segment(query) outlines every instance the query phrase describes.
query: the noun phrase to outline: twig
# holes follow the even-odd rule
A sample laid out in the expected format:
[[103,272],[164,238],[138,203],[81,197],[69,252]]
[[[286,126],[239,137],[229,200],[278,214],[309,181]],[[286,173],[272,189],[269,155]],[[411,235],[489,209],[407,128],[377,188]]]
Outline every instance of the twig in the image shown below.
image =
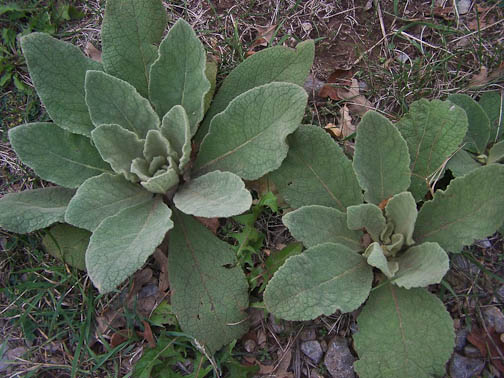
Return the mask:
[[449,43],[453,43],[477,33],[478,33],[504,22],[504,19],[502,19],[490,25],[488,25],[480,29],[467,34],[460,37],[454,39],[448,42]]
[[386,49],[386,53],[388,56],[389,48],[387,36],[386,30],[384,24],[383,17],[380,4],[380,0],[375,0],[375,6],[377,7],[377,11],[380,23],[380,27],[382,32],[384,42]]

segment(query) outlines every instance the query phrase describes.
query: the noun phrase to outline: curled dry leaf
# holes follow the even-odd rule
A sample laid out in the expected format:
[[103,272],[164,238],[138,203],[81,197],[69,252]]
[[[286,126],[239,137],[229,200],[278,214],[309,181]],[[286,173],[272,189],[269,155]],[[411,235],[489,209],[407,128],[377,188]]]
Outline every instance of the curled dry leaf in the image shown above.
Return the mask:
[[327,124],[324,128],[329,131],[332,135],[338,139],[345,139],[351,135],[355,132],[356,128],[352,123],[352,119],[347,105],[344,105],[340,110],[340,122],[338,126],[332,123]]
[[257,30],[258,34],[256,39],[252,44],[249,49],[249,52],[254,50],[256,47],[261,46],[266,47],[271,41],[275,33],[275,28],[276,30],[277,25],[269,25],[271,26],[266,26],[264,27],[260,26],[256,26],[255,29]]
[[345,85],[348,86],[352,85],[352,81],[353,71],[350,69],[338,69],[340,68],[334,70],[328,78],[326,83],[318,92],[318,96],[324,98],[328,97],[336,101],[344,99],[338,92],[339,89],[337,85],[341,86]]
[[467,87],[478,87],[483,86],[487,84],[492,81],[497,80],[504,76],[504,62],[502,62],[497,68],[493,70],[489,73],[487,67],[482,66],[479,73],[473,75]]
[[338,95],[343,99],[349,101],[348,108],[351,112],[355,113],[361,116],[365,114],[369,110],[372,108],[372,104],[359,92],[359,84],[356,79],[352,79],[351,85],[348,90],[342,88],[338,88]]

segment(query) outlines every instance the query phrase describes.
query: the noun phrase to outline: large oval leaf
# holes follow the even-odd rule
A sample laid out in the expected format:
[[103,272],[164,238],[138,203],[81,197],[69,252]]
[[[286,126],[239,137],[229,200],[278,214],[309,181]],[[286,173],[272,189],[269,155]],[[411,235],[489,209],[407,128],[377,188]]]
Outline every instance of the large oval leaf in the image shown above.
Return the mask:
[[21,44],[30,74],[38,94],[52,120],[59,126],[71,132],[89,136],[94,126],[91,121],[85,99],[85,75],[88,70],[102,70],[101,64],[84,56],[80,49],[68,43],[55,39],[44,33],[33,33],[21,38]]
[[96,127],[105,124],[117,124],[124,128],[134,133],[141,139],[145,139],[146,135],[149,130],[154,130],[158,129],[160,122],[159,118],[151,106],[148,100],[139,95],[135,88],[127,82],[100,71],[88,71],[86,75],[86,100],[91,118]]
[[488,116],[482,107],[474,100],[470,96],[463,94],[455,94],[448,96],[448,100],[462,108],[465,112],[468,119],[468,125],[467,132],[464,139],[466,143],[464,147],[466,150],[481,154],[485,152],[490,136],[490,121]]
[[157,57],[157,49],[155,45],[160,43],[166,24],[166,13],[161,0],[107,0],[104,18],[101,31],[102,41],[102,59],[106,72],[127,81],[134,86],[143,97],[148,98],[148,83],[150,66]]
[[367,202],[378,204],[382,201],[387,199],[395,194],[406,191],[410,184],[409,155],[406,143],[394,125],[385,117],[374,111],[368,111],[363,117],[358,127],[356,139],[353,166],[359,182],[365,193],[364,197]]
[[299,125],[304,114],[307,99],[307,95],[303,88],[294,84],[286,83],[272,83],[263,86],[254,88],[244,93],[232,101],[225,111],[216,116],[212,122],[210,131],[201,146],[200,151],[194,165],[195,174],[200,175],[215,170],[230,171],[247,180],[254,180],[279,167],[289,151],[286,141],[287,136],[296,130]]
[[174,105],[182,105],[187,113],[191,129],[191,135],[195,134],[199,123],[203,118],[205,94],[210,90],[210,83],[205,76],[206,64],[206,54],[203,46],[190,26],[186,21],[179,19],[171,29],[159,47],[159,57],[152,65],[150,73],[149,96],[159,116],[163,117]]
[[66,224],[56,224],[48,229],[47,232],[42,241],[44,248],[49,254],[67,264],[81,270],[86,271],[85,260],[85,252],[86,252],[91,234],[89,231],[71,226]]
[[348,206],[360,204],[362,200],[362,193],[353,170],[351,162],[344,154],[342,150],[331,138],[327,133],[317,126],[301,126],[288,138],[289,152],[279,169],[272,172],[271,177],[280,193],[287,203],[294,208],[309,205],[319,205],[333,207],[344,212]]
[[373,274],[372,269],[361,255],[340,244],[326,243],[308,249],[301,254],[289,258],[283,266],[278,270],[270,281],[264,293],[264,301],[268,310],[278,317],[288,320],[311,320],[323,314],[330,315],[337,311],[348,312],[355,310],[365,301],[371,288]]
[[64,221],[64,216],[67,206],[75,192],[69,189],[58,187],[49,187],[45,188],[30,190],[17,193],[10,193],[3,196],[0,200],[0,227],[6,230],[17,233],[27,233],[44,228],[54,223]]
[[503,222],[504,206],[504,166],[497,164],[479,168],[465,175],[452,180],[446,191],[439,190],[435,192],[434,199],[425,203],[419,211],[414,234],[414,238],[417,243],[429,241],[436,242],[445,250],[456,253],[461,252],[462,246],[471,244],[474,240],[483,238],[495,232]]
[[440,169],[447,158],[457,150],[467,132],[467,117],[463,109],[449,102],[436,100],[430,101],[423,99],[411,104],[410,110],[396,125],[406,141],[411,159],[411,170],[412,174],[410,190],[417,201],[422,199],[429,190],[428,182],[431,176]]
[[228,217],[240,214],[249,209],[252,203],[252,197],[250,193],[246,188],[241,178],[234,174],[229,172],[214,171],[199,177],[187,183],[178,190],[173,199],[175,206],[184,213],[202,217],[212,218],[217,217]]
[[307,247],[311,247],[323,243],[330,242],[342,244],[355,251],[359,251],[362,249],[360,241],[363,232],[357,230],[353,231],[348,228],[346,214],[336,209],[317,205],[311,205],[302,207],[283,216],[282,221],[286,225],[293,236]]
[[224,345],[242,336],[248,329],[247,315],[245,311],[248,306],[248,285],[242,270],[237,264],[235,254],[230,246],[219,239],[191,216],[184,215],[179,212],[175,212],[175,227],[170,235],[168,263],[168,271],[170,279],[170,287],[172,292],[171,303],[179,321],[182,330],[195,338],[206,347],[210,355]]
[[491,132],[489,137],[490,142],[496,142],[502,139],[502,134],[504,130],[504,117],[501,115],[504,114],[504,97],[497,90],[492,92],[486,92],[482,94],[478,102],[480,106],[484,109],[490,121]]
[[219,89],[215,97],[195,138],[196,142],[200,143],[208,132],[211,122],[215,115],[223,111],[229,104],[232,100],[241,94],[253,88],[276,81],[277,82],[289,82],[302,86],[304,83],[313,63],[315,47],[314,41],[309,40],[302,42],[297,45],[295,50],[281,46],[277,46],[260,51],[248,58],[234,69],[226,78]]
[[90,279],[101,293],[107,293],[113,290],[126,279],[143,265],[147,259],[164,238],[166,233],[174,226],[170,218],[172,212],[163,202],[161,197],[156,197],[155,199],[123,210],[116,214],[105,219],[98,227],[92,235],[86,254],[86,265]]
[[107,172],[111,172],[110,166],[102,160],[100,155],[89,139],[81,135],[70,133],[58,127],[52,123],[32,123],[15,127],[9,131],[9,138],[13,148],[21,161],[30,167],[43,179],[68,188],[76,188],[89,178]]
[[359,330],[354,336],[354,345],[361,359],[353,365],[360,378],[402,378],[406,377],[425,378],[445,375],[445,364],[450,357],[454,346],[454,337],[453,322],[449,314],[445,309],[443,303],[435,296],[423,289],[413,289],[407,290],[388,284],[372,291],[368,300],[362,311],[357,319]]
[[75,195],[70,202],[65,215],[65,221],[72,225],[92,231],[94,231],[103,220],[108,217],[116,214],[122,210],[152,200],[152,194],[143,189],[138,185],[133,184],[127,181],[123,177],[118,175],[103,174],[87,180],[79,187]]

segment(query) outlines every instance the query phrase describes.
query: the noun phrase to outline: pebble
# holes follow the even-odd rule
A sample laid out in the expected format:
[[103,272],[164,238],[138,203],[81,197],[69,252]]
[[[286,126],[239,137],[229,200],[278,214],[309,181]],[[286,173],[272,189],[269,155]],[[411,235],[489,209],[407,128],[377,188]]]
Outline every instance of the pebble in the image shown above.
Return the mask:
[[504,315],[498,307],[492,306],[484,309],[483,313],[487,327],[493,327],[497,333],[504,333]]
[[347,339],[337,336],[330,341],[328,349],[324,359],[324,365],[333,378],[354,378],[355,374],[353,368],[353,364],[356,358],[351,353],[346,340]]
[[251,353],[255,351],[257,345],[255,341],[251,339],[247,339],[244,343],[244,349],[249,353]]
[[321,360],[323,356],[323,351],[320,344],[317,340],[309,340],[301,343],[300,348],[302,352],[316,364],[318,364]]
[[477,376],[481,373],[485,366],[485,362],[483,359],[475,358],[471,358],[463,356],[455,352],[450,362],[449,371],[451,378],[469,378]]
[[455,339],[455,351],[462,352],[467,343],[467,335],[469,334],[469,330],[464,328],[457,331]]

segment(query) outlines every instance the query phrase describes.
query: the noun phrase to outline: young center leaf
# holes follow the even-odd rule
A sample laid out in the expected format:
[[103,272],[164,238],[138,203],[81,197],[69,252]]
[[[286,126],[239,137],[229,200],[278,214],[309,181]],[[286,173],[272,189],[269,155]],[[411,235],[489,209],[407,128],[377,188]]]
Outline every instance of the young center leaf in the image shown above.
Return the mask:
[[45,106],[50,117],[57,125],[70,132],[89,136],[94,126],[91,121],[85,99],[85,92],[84,87],[86,70],[102,70],[101,64],[86,57],[79,48],[68,43],[57,40],[44,33],[32,33],[21,39],[22,50],[27,62],[29,72],[41,101]]
[[194,171],[197,176],[214,170],[229,171],[247,180],[254,180],[279,167],[289,151],[286,141],[287,136],[296,130],[302,119],[307,100],[307,95],[303,88],[295,84],[275,82],[251,89],[235,98],[223,112],[214,117],[208,134],[204,140],[194,164]]
[[198,124],[203,118],[205,94],[210,90],[210,83],[205,76],[206,62],[206,54],[202,44],[191,27],[186,21],[179,19],[169,31],[159,48],[159,57],[152,65],[150,71],[149,96],[159,116],[163,117],[174,105],[182,105],[188,116],[191,129],[191,135],[195,134]]
[[76,188],[89,178],[107,172],[111,172],[110,166],[104,162],[96,149],[91,143],[90,139],[81,135],[71,133],[58,127],[53,123],[32,123],[15,127],[9,131],[9,138],[13,148],[22,162],[31,168],[43,179],[68,188]]
[[431,100],[422,99],[411,104],[410,110],[396,125],[407,143],[411,160],[411,185],[409,189],[417,201],[421,200],[429,190],[428,181],[431,175],[441,168],[446,159],[458,149],[467,131],[467,117],[463,109],[447,101]]
[[475,239],[481,239],[494,233],[503,222],[504,204],[504,166],[496,164],[479,168],[463,176],[452,180],[445,191],[439,190],[435,192],[434,199],[425,203],[419,211],[414,234],[414,238],[417,243],[429,242],[436,242],[445,250],[456,253],[461,252],[463,246],[471,244]]
[[156,45],[160,43],[166,24],[166,13],[161,0],[107,0],[104,18],[101,31],[102,41],[102,59],[106,72],[128,82],[134,86],[143,97],[148,98],[148,90],[149,70],[151,65],[158,56]]
[[157,197],[153,200],[138,205],[124,209],[118,213],[103,220],[95,230],[91,238],[86,254],[86,265],[90,279],[101,293],[107,293],[113,290],[133,273],[141,267],[162,241],[167,231],[173,227],[173,223],[170,218],[172,212],[163,202],[161,197]]
[[330,243],[325,243],[309,248],[301,254],[289,258],[283,266],[278,270],[270,281],[264,293],[264,301],[268,311],[283,319],[300,321],[313,319],[323,314],[328,316],[336,311],[349,312],[359,307],[366,299],[371,288],[373,274],[372,269],[361,255],[340,244]]
[[143,189],[139,186],[131,183],[123,177],[119,175],[112,175],[107,173],[86,180],[79,188],[70,202],[65,215],[65,221],[70,224],[93,232],[103,220],[108,217],[116,214],[122,210],[152,200],[152,194]]
[[88,246],[91,233],[88,231],[65,224],[56,224],[49,228],[42,241],[42,244],[45,250],[51,255],[69,265],[84,271],[86,270],[85,261],[85,253]]
[[137,177],[130,172],[132,161],[143,156],[144,141],[140,140],[135,133],[125,129],[119,125],[115,124],[109,124],[105,125],[101,125],[92,131],[92,139],[103,160],[109,163],[113,170],[117,173],[121,174],[130,181],[136,181]]
[[160,122],[159,118],[152,108],[148,100],[139,95],[135,88],[127,82],[100,71],[88,71],[86,75],[85,87],[86,89],[86,100],[91,118],[95,126],[99,126],[103,124],[116,124],[136,134],[140,139],[144,139],[148,131],[158,129]]
[[488,116],[482,107],[474,100],[470,96],[463,94],[455,94],[448,96],[447,100],[462,108],[466,113],[468,120],[468,127],[464,142],[467,142],[463,149],[476,153],[481,154],[485,152],[490,136],[490,121]]
[[240,214],[249,209],[252,203],[252,197],[240,177],[230,172],[213,171],[202,176],[196,178],[187,183],[178,190],[173,199],[175,206],[184,213],[207,218],[220,217],[228,217]]
[[213,100],[202,124],[199,129],[195,139],[196,143],[200,143],[209,131],[210,123],[215,115],[223,111],[235,97],[253,88],[273,82],[288,82],[302,86],[304,83],[313,63],[315,49],[315,45],[312,40],[302,42],[297,45],[295,50],[281,46],[277,46],[260,51],[248,58],[238,66],[226,77]]
[[417,209],[415,200],[410,192],[403,192],[393,196],[388,202],[385,208],[385,214],[388,221],[394,225],[394,233],[403,234],[405,242],[407,246],[414,244],[413,235],[417,214]]
[[362,235],[362,231],[353,231],[347,228],[347,223],[346,214],[336,209],[317,205],[311,205],[302,207],[283,216],[282,221],[286,225],[293,236],[307,247],[312,247],[322,243],[330,242],[341,244],[355,251],[361,251],[361,246],[360,239]]
[[44,228],[54,223],[64,221],[64,215],[68,204],[75,192],[74,190],[58,187],[48,187],[44,188],[24,191],[19,193],[10,193],[3,196],[0,200],[0,227],[6,230],[17,233],[27,233]]
[[244,310],[248,307],[248,290],[246,278],[236,260],[235,254],[231,246],[219,239],[192,217],[175,211],[175,227],[171,233],[169,243],[168,270],[170,281],[170,287],[172,292],[171,303],[182,330],[192,336],[205,346],[209,353],[214,353],[222,346],[242,336],[248,329],[247,315]]
[[372,266],[377,268],[384,274],[389,278],[394,277],[399,268],[399,264],[395,261],[388,261],[386,257],[382,248],[378,242],[374,242],[369,245],[364,254],[367,259],[367,263]]
[[356,138],[353,166],[359,182],[365,193],[364,197],[367,202],[378,204],[393,195],[407,190],[410,184],[410,173],[409,166],[410,162],[407,145],[394,125],[385,117],[374,111],[368,111],[363,117],[359,125]]
[[295,208],[310,205],[317,205],[333,207],[344,212],[348,206],[360,204],[362,200],[362,193],[353,170],[351,161],[347,158],[341,149],[324,130],[315,126],[300,126],[293,134],[288,137],[289,149],[288,155],[278,170],[273,171],[270,175],[282,197],[291,206]]
[[161,131],[162,135],[169,140],[174,150],[179,155],[179,160],[178,169],[182,172],[187,164],[190,160],[191,150],[191,131],[188,118],[184,108],[180,105],[176,105],[166,113],[162,120]]
[[377,206],[373,204],[361,204],[348,207],[347,210],[347,225],[350,230],[360,230],[365,228],[375,242],[380,240],[380,235],[385,228],[386,224],[386,220],[381,209]]
[[401,378],[405,377],[426,378],[445,375],[445,363],[450,358],[454,345],[454,338],[453,321],[440,300],[432,294],[423,289],[413,289],[407,290],[388,284],[372,291],[368,300],[362,311],[357,319],[359,330],[354,336],[355,349],[361,358],[353,365],[360,378]]
[[432,284],[436,284],[440,283],[442,279],[449,269],[449,258],[446,252],[436,243],[427,242],[422,244],[411,247],[398,258],[399,269],[393,281],[394,284],[408,289],[415,287],[425,287]]

